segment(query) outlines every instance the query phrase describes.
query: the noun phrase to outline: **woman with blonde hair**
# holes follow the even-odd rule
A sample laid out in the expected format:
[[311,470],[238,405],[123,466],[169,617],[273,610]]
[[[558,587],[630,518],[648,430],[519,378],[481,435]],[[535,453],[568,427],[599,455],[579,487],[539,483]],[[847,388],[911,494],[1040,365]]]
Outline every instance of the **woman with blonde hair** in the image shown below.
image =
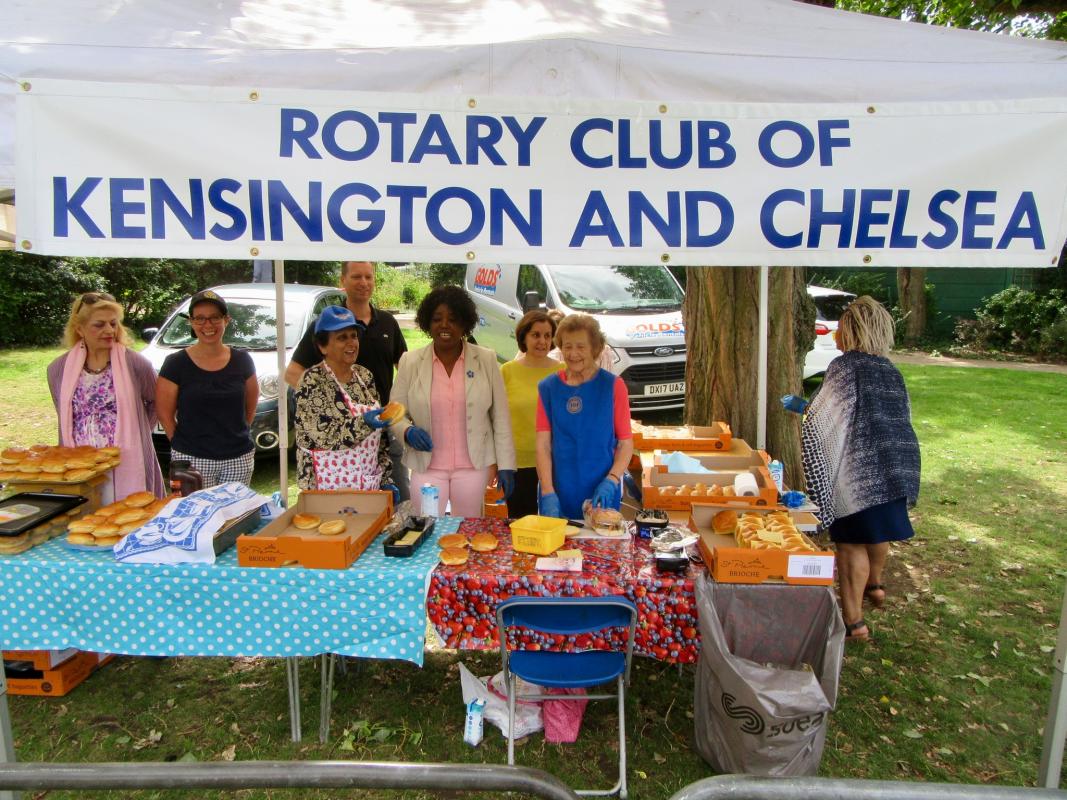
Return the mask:
[[540,489],[539,507],[542,515],[581,520],[584,500],[591,500],[594,506],[619,509],[623,477],[633,452],[627,389],[621,378],[598,366],[598,360],[606,345],[606,340],[596,320],[587,314],[573,314],[564,318],[556,329],[555,342],[563,357],[563,369],[538,383],[536,460]]
[[840,318],[836,338],[843,354],[830,363],[822,385],[806,410],[802,430],[803,463],[808,490],[819,507],[819,518],[835,543],[840,592],[847,639],[853,641],[870,639],[870,630],[861,612],[865,596],[875,608],[881,607],[886,597],[883,577],[890,542],[908,539],[915,535],[907,511],[917,501],[920,475],[920,454],[917,438],[911,423],[910,402],[902,376],[887,357],[894,341],[893,322],[888,312],[874,299],[864,295],[851,303]]
[[115,470],[115,497],[122,498],[139,491],[150,491],[160,498],[165,495],[163,477],[152,445],[151,432],[156,423],[155,398],[156,373],[148,360],[129,348],[131,337],[122,324],[124,310],[110,293],[88,292],[75,299],[65,330],[64,343],[70,349],[51,363],[47,369],[49,387],[59,420],[59,444],[66,446],[118,447],[121,452],[119,465]]

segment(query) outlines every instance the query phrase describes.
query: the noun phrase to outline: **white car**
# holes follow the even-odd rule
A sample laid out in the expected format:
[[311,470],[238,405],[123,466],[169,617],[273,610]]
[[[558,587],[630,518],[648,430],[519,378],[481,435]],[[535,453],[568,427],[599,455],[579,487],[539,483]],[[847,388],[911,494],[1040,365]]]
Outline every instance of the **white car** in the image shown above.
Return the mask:
[[832,360],[842,354],[833,338],[841,315],[846,307],[855,299],[856,295],[839,290],[809,285],[806,290],[816,306],[815,343],[806,356],[803,371],[803,379],[824,373]]
[[[251,430],[257,454],[276,450],[278,443],[278,391],[286,384],[278,377],[277,352],[277,328],[275,310],[275,286],[271,283],[249,283],[209,287],[225,300],[232,320],[226,331],[224,343],[249,350],[255,366],[260,389],[260,396]],[[300,339],[327,305],[343,304],[346,296],[336,287],[310,286],[286,284],[284,288],[285,304],[285,343],[287,363]],[[167,356],[195,342],[187,315],[189,298],[185,298],[173,311],[159,329],[149,328],[142,331],[149,343],[142,352],[158,372]],[[169,454],[170,445],[158,424],[152,438],[158,453]],[[289,415],[291,432],[293,410],[292,393],[290,389]]]

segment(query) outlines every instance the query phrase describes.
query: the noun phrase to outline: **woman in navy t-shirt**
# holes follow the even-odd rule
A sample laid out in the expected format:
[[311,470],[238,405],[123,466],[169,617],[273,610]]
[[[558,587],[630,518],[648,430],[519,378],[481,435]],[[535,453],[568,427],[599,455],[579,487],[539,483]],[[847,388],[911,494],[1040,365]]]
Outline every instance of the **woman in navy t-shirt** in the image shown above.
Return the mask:
[[234,480],[249,485],[254,465],[254,444],[251,438],[250,427],[258,401],[258,384],[252,359],[246,351],[232,348],[222,343],[229,317],[226,302],[214,292],[207,290],[195,294],[190,305],[189,316],[197,343],[167,357],[160,371],[156,389],[156,404],[159,420],[172,444],[171,458],[188,460],[203,476],[205,488]]

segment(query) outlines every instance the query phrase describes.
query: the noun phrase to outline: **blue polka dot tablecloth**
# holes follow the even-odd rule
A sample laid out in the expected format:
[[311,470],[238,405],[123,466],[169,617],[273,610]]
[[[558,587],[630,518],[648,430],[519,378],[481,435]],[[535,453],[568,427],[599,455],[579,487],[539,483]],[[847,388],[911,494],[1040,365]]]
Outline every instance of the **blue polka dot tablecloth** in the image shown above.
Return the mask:
[[328,653],[423,663],[426,626],[426,596],[431,573],[438,562],[437,537],[457,531],[463,518],[445,517],[438,520],[433,541],[426,541],[411,558],[385,557],[380,535],[347,570],[237,567],[235,546],[219,556],[214,565],[117,564],[110,552],[74,551],[59,538],[16,556],[0,558],[0,646],[4,649],[79,649],[132,655],[191,656],[306,656]]

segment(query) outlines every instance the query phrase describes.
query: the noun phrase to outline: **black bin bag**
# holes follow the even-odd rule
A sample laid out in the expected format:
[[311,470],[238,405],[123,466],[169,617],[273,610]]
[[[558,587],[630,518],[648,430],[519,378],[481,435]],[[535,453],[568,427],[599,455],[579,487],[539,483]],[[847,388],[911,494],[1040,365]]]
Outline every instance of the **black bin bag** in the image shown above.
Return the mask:
[[835,595],[830,587],[724,584],[699,575],[695,584],[702,646],[695,683],[694,717],[696,750],[717,772],[775,776],[807,776],[817,774],[830,715],[836,703],[844,644],[844,629]]

